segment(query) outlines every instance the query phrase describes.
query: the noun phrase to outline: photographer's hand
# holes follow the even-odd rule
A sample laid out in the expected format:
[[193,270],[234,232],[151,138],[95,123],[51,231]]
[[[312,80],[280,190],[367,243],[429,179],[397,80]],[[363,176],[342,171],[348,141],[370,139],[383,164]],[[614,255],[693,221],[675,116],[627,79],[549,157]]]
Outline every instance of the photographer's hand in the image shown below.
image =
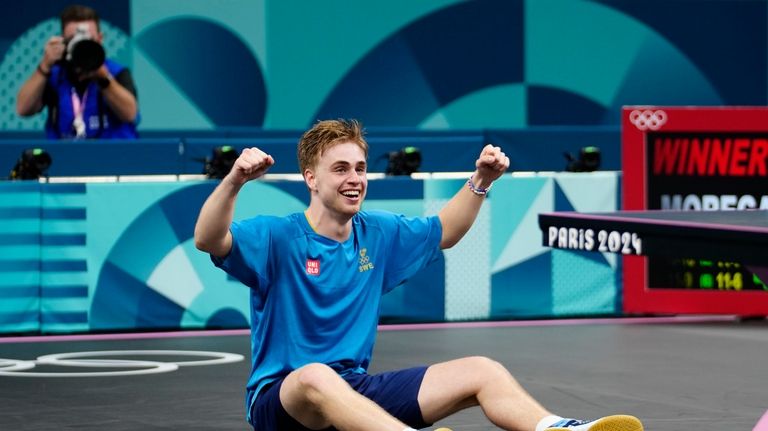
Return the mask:
[[125,122],[135,122],[138,111],[137,101],[134,95],[116,80],[110,73],[104,64],[101,67],[87,76],[88,78],[96,81],[99,85],[100,89],[105,101],[118,117]]
[[65,48],[62,36],[52,36],[45,44],[41,61],[20,89],[17,95],[16,108],[17,114],[21,116],[30,116],[40,112],[43,108],[43,94],[48,77],[54,64],[62,58]]
[[40,63],[41,72],[45,74],[50,74],[50,71],[53,65],[62,58],[65,50],[64,39],[60,36],[52,36],[47,42],[45,46],[42,59]]

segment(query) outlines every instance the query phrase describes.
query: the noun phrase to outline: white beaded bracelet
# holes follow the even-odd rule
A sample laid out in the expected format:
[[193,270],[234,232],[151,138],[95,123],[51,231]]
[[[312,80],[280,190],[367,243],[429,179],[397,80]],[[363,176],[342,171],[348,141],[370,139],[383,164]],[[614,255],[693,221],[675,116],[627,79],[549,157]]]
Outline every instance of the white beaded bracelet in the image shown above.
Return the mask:
[[486,188],[480,188],[475,186],[473,182],[473,176],[470,176],[467,182],[467,185],[470,190],[475,194],[479,196],[485,196],[492,187],[493,183]]

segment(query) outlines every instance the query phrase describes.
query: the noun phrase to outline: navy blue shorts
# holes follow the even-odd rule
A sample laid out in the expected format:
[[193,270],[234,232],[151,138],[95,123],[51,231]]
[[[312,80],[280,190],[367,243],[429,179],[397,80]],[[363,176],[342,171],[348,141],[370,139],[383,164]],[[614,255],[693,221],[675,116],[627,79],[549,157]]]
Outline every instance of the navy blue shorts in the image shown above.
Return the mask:
[[[427,366],[418,367],[372,375],[366,374],[352,374],[343,377],[356,391],[372,400],[393,416],[409,426],[416,429],[424,428],[431,425],[424,422],[417,398]],[[252,424],[257,431],[302,431],[309,430],[291,417],[280,403],[279,394],[283,379],[279,379],[257,397],[251,411]],[[336,429],[332,427],[323,431],[331,431]]]

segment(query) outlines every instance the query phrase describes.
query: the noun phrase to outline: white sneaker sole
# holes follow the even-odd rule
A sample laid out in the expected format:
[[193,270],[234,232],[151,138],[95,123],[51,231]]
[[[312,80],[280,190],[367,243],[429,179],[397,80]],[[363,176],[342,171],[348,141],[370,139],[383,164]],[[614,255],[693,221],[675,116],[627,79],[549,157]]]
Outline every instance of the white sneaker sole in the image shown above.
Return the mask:
[[573,428],[563,428],[559,427],[555,428],[547,428],[546,431],[571,431],[583,429],[590,431],[643,431],[643,425],[636,417],[627,415],[613,415],[601,418],[592,423],[590,423],[588,428],[583,428],[579,427]]

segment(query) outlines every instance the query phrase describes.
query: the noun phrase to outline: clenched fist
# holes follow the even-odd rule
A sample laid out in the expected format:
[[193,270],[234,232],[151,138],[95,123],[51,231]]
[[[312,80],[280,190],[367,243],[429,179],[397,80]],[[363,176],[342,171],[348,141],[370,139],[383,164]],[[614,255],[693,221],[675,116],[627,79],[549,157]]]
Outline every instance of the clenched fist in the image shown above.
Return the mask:
[[235,161],[231,170],[225,179],[229,180],[235,185],[240,186],[249,181],[263,176],[266,172],[275,162],[271,155],[265,153],[257,148],[253,147],[244,149]]
[[492,182],[499,178],[507,169],[510,164],[510,160],[500,148],[488,144],[482,150],[476,162],[476,172],[473,178],[474,185],[481,188],[488,188]]

